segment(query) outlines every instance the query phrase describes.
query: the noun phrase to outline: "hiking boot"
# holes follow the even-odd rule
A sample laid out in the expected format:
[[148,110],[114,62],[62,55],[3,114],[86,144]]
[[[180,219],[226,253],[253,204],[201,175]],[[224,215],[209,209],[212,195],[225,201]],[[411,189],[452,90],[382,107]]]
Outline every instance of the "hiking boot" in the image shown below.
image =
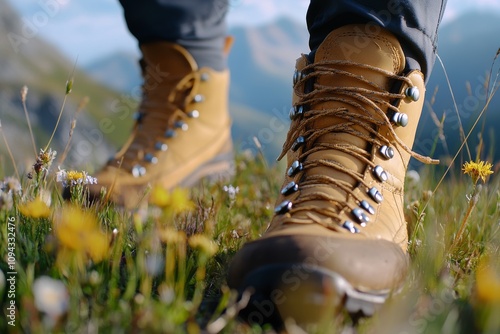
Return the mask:
[[205,176],[218,177],[227,177],[231,172],[233,155],[228,107],[229,70],[219,72],[209,68],[199,68],[193,57],[181,46],[166,42],[156,42],[142,45],[143,94],[132,133],[124,146],[97,175],[98,184],[89,188],[92,196],[98,196],[102,186],[107,188],[108,198],[117,204],[130,208],[137,206],[144,197],[148,186],[155,184],[170,189],[176,186],[191,186]]
[[369,316],[386,300],[390,293],[400,288],[408,272],[407,243],[407,230],[403,209],[403,193],[405,173],[411,156],[427,163],[437,162],[411,151],[424,99],[425,88],[423,74],[419,70],[405,71],[405,57],[397,38],[382,28],[372,33],[374,26],[350,25],[332,31],[320,46],[311,61],[304,55],[297,60],[294,82],[293,108],[290,113],[291,124],[281,157],[287,155],[288,167],[272,221],[261,239],[246,244],[235,256],[229,268],[228,285],[236,290],[254,292],[247,307],[240,314],[244,321],[252,323],[282,323],[288,317],[301,324],[315,323],[331,318],[342,307],[351,313]]

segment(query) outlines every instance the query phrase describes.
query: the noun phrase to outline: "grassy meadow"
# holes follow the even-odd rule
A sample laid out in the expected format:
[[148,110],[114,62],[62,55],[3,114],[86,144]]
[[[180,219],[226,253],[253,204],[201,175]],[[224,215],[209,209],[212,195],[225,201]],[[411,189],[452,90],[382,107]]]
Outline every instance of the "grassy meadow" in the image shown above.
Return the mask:
[[[263,157],[238,153],[235,164],[236,174],[231,180],[217,183],[204,182],[193,189],[177,189],[171,192],[155,187],[148,190],[148,204],[129,213],[111,204],[86,202],[85,184],[97,181],[84,171],[65,169],[64,161],[70,146],[63,152],[54,153],[48,144],[34,147],[39,156],[33,157],[33,169],[0,176],[0,333],[272,333],[272,329],[240,324],[235,316],[241,305],[225,283],[226,271],[231,257],[245,242],[260,237],[271,218],[285,165],[280,164],[269,166]],[[341,312],[325,323],[305,330],[288,323],[288,333],[500,333],[500,180],[490,158],[484,155],[488,147],[468,148],[437,166],[426,166],[407,174],[405,214],[408,222],[411,271],[404,288],[392,297],[373,318],[353,320]],[[71,188],[71,201],[62,200],[61,189],[64,185]],[[14,139],[3,136],[2,141],[10,151],[15,148]],[[498,85],[495,80],[491,86],[491,98]],[[70,94],[72,86],[68,84],[65,95]]]

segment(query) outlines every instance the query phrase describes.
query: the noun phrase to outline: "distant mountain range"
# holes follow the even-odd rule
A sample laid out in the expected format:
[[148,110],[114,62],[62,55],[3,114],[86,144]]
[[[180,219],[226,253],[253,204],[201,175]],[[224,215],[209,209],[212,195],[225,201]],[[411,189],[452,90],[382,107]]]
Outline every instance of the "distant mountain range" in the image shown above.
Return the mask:
[[[292,75],[296,58],[308,50],[308,34],[305,27],[292,20],[283,18],[271,24],[255,27],[236,27],[228,32],[233,36],[235,41],[228,59],[229,67],[231,71],[230,101],[233,120],[233,137],[238,148],[256,151],[253,137],[257,137],[267,158],[272,161],[278,156],[289,125],[288,114],[291,104]],[[84,68],[87,73],[96,80],[125,94],[141,83],[140,72],[137,58],[131,53],[118,52],[88,65]]]
[[[467,133],[485,104],[486,92],[485,86],[495,55],[499,56],[492,71],[493,80],[498,79],[500,67],[500,57],[497,53],[500,49],[500,16],[486,13],[469,13],[443,26],[440,31],[438,52],[443,62],[451,84],[463,127]],[[419,140],[416,145],[416,149],[426,154],[430,152],[431,144],[438,136],[438,129],[431,117],[431,109],[435,111],[437,117],[440,121],[444,117],[444,136],[446,140],[446,146],[440,140],[433,155],[440,156],[447,156],[455,154],[461,143],[460,124],[442,67],[437,60],[433,73],[427,86],[427,102],[417,135]],[[483,158],[487,155],[497,161],[500,159],[500,150],[498,129],[500,129],[500,94],[496,94],[493,98],[485,115],[480,121],[474,132],[469,138],[468,142],[472,158],[475,158],[479,134],[484,141]],[[468,160],[467,149],[463,150],[461,158]],[[431,98],[437,89],[435,99]],[[431,108],[431,100],[435,101]]]
[[[119,100],[120,94],[91,78],[83,71],[74,68],[75,64],[61,55],[54,47],[38,37],[26,27],[6,0],[0,0],[0,117],[2,129],[6,136],[20,170],[27,170],[34,161],[34,154],[20,95],[21,88],[26,84],[28,91],[26,102],[35,136],[37,151],[46,145],[56,123],[65,95],[67,80],[73,80],[72,90],[68,97],[59,126],[51,146],[61,154],[69,136],[70,124],[80,103],[88,96],[89,101],[86,107],[77,116],[77,124],[72,141],[73,145],[67,160],[68,165],[90,168],[105,161],[114,148],[125,140],[125,131],[105,131],[99,122],[108,118],[118,128],[128,128],[131,124],[131,120],[121,120],[111,113],[109,106]],[[0,145],[0,177],[13,171],[12,165],[6,154],[6,147],[2,139]]]
[[[230,96],[233,131],[236,147],[255,151],[254,137],[258,138],[268,159],[273,160],[279,153],[288,128],[288,111],[291,106],[292,77],[295,60],[302,53],[308,53],[308,35],[304,25],[287,19],[282,19],[259,27],[246,27],[234,28],[230,32],[236,39],[229,58],[232,82]],[[7,37],[11,33],[22,34],[18,17],[9,7],[6,0],[0,0],[0,66],[0,117],[4,130],[19,148],[18,157],[31,152],[18,92],[24,83],[29,85],[28,106],[34,120],[37,136],[42,144],[52,129],[64,92],[65,82],[73,66],[72,62],[65,59],[50,45],[33,36],[19,53],[14,52]],[[95,165],[103,162],[127,136],[131,120],[119,121],[111,111],[113,104],[126,102],[131,91],[141,83],[138,60],[132,53],[122,52],[102,59],[76,71],[74,89],[62,127],[58,134],[58,145],[62,146],[67,138],[69,123],[77,104],[83,96],[89,96],[91,103],[79,117],[78,133],[74,140],[76,151],[78,143],[92,143],[88,148],[80,144],[81,156],[91,155],[86,159],[75,159],[75,163]],[[439,54],[445,64],[462,117],[463,125],[467,131],[485,100],[481,88],[494,56],[500,45],[500,40],[497,33],[500,29],[500,17],[494,15],[470,13],[442,27],[440,34]],[[454,153],[460,142],[456,118],[441,66],[437,62],[432,77],[427,86],[427,105],[424,111],[415,148],[419,153],[430,154],[438,131],[429,111],[432,100],[432,108],[439,119],[445,114],[444,133],[446,144],[437,143],[434,156]],[[497,160],[500,155],[500,145],[495,145],[494,130],[499,128],[500,120],[497,111],[500,107],[500,96],[493,99],[486,117],[486,122],[480,124],[486,149],[495,151]],[[103,118],[110,118],[116,127],[109,134],[101,130]],[[477,142],[477,134],[470,138],[472,151]],[[437,86],[436,98],[431,99]],[[0,152],[5,150],[0,142]],[[465,85],[469,82],[470,89]],[[103,145],[93,145],[98,142]]]
[[[291,105],[291,81],[295,60],[300,54],[308,51],[308,33],[303,25],[288,19],[281,19],[273,23],[258,27],[246,27],[234,28],[229,33],[235,37],[235,44],[229,58],[229,64],[232,74],[231,95],[232,111],[234,120],[235,138],[243,148],[254,148],[252,137],[256,136],[263,144],[266,155],[271,159],[278,154],[288,126],[286,114]],[[500,45],[498,34],[500,30],[500,17],[494,14],[482,13],[469,13],[441,27],[438,53],[445,65],[460,112],[463,126],[467,131],[476,118],[480,108],[484,105],[484,95],[481,89],[494,57]],[[436,156],[453,155],[461,144],[457,126],[458,122],[444,73],[439,62],[436,62],[433,73],[427,87],[427,101],[418,131],[415,151]],[[131,62],[131,57],[123,54],[118,54],[86,68],[92,77],[117,89],[128,84],[137,85],[140,80],[135,62]],[[495,153],[496,160],[500,157],[500,145],[495,145],[494,129],[500,127],[500,114],[494,111],[500,109],[500,96],[496,96],[492,101],[483,123],[477,129],[482,131],[485,142],[485,149]],[[434,146],[439,131],[431,116],[431,108],[440,120],[445,113],[444,132],[445,144],[440,141]],[[469,140],[471,151],[478,143],[477,131]],[[122,77],[125,72],[129,80],[117,81],[110,78]],[[472,92],[468,92],[468,84]],[[435,98],[431,99],[436,90]],[[495,71],[499,69],[498,62]]]

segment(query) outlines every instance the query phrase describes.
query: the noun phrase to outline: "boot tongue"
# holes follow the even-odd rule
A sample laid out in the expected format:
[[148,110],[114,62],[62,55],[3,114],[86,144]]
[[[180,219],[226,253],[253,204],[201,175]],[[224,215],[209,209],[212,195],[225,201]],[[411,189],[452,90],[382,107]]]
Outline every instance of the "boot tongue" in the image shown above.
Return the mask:
[[[400,74],[405,66],[404,54],[397,39],[390,33],[380,28],[377,34],[365,32],[368,28],[364,25],[348,25],[335,30],[328,35],[316,51],[314,63],[344,71],[356,76],[360,76],[378,87],[378,90],[390,91],[393,84],[392,80],[379,72],[367,69],[356,64],[366,65],[387,71],[394,74]],[[364,82],[349,75],[331,73],[327,74],[319,74],[316,78],[316,84],[328,88],[338,87],[345,88],[354,87],[372,90],[376,88]],[[367,149],[367,142],[357,135],[337,133],[323,135],[315,142],[322,142],[331,143],[331,141],[348,143],[363,149]],[[318,110],[330,110],[338,108],[345,108],[354,117],[358,114],[366,116],[366,111],[362,111],[350,104],[338,100],[332,101],[319,102],[311,107]],[[347,119],[324,115],[314,122],[311,126],[316,129],[320,129],[337,124],[345,124]],[[361,173],[364,166],[358,159],[342,159],[342,164]],[[329,89],[322,93],[322,88],[316,88],[318,97],[326,99],[333,97]],[[360,126],[352,126],[356,131],[369,135],[368,131]],[[322,63],[330,61],[345,61],[351,63],[347,65]],[[353,97],[346,95],[340,95],[341,100],[355,101]],[[351,177],[344,175],[339,177],[351,183],[355,183]],[[347,153],[333,152],[332,155],[345,156]],[[311,158],[316,158],[319,153],[312,154]],[[365,105],[370,110],[372,108]]]
[[187,50],[180,46],[179,45],[165,42],[158,42],[156,43],[148,43],[141,46],[141,51],[147,68],[145,74],[163,78],[168,78],[169,75],[177,77],[182,77],[198,69],[197,63]]
[[[400,74],[403,70],[405,66],[405,59],[404,54],[396,37],[381,28],[379,28],[376,34],[370,32],[370,27],[365,25],[348,25],[335,30],[327,36],[316,52],[314,62],[330,61],[334,60],[345,61],[369,65],[388,71],[395,74]],[[367,79],[377,84],[386,90],[390,89],[387,78],[376,73],[372,72],[368,72],[362,68],[356,67],[349,67],[349,71],[354,74],[361,74]],[[349,86],[349,79],[345,77],[339,77],[333,84],[335,86]],[[331,81],[328,85],[332,85]]]
[[155,142],[163,137],[165,132],[174,122],[174,116],[178,109],[184,109],[191,87],[186,87],[179,90],[178,84],[191,73],[198,70],[197,63],[187,50],[176,44],[165,42],[156,42],[141,45],[141,51],[143,55],[143,94],[141,104],[139,108],[142,114],[142,119],[136,135],[127,152],[126,156],[133,160],[138,155],[144,154]]
[[161,109],[165,110],[167,100],[178,105],[184,103],[183,96],[172,96],[171,94],[178,83],[189,74],[199,69],[196,62],[189,52],[179,45],[165,42],[143,44],[141,48],[145,65],[143,72],[144,82],[143,90],[144,92],[142,107],[146,109]]

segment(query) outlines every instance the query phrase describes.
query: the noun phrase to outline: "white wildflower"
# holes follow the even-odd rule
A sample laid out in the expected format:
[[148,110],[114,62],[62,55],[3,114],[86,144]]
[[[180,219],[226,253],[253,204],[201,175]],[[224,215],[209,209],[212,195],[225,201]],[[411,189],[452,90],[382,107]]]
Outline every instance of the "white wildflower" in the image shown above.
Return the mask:
[[48,150],[40,149],[40,152],[33,167],[33,168],[37,174],[48,171],[57,154],[57,151],[53,150],[50,147]]
[[0,181],[0,209],[4,209],[11,210],[13,203],[13,195],[21,194],[21,185],[18,179],[11,177],[7,177],[2,181]]
[[163,303],[168,304],[172,303],[175,299],[176,295],[174,290],[170,287],[167,285],[163,284],[159,286],[158,290],[160,299]]
[[96,286],[102,282],[102,278],[98,271],[94,270],[90,273],[89,278],[89,282],[92,286]]
[[69,295],[65,285],[59,280],[54,279],[47,276],[41,276],[34,281],[33,286],[33,293],[35,301],[35,305],[38,310],[45,313],[52,319],[56,319],[67,312],[69,305]]
[[235,187],[231,185],[227,186],[224,186],[223,189],[228,195],[231,201],[235,200],[236,194],[240,193],[239,192],[239,186]]
[[65,187],[65,183],[67,178],[67,174],[66,170],[62,169],[59,166],[58,168],[58,172],[56,174],[56,181],[63,184]]
[[419,173],[415,170],[409,170],[406,175],[406,178],[411,182],[415,184],[419,184],[420,182],[420,177]]
[[1,190],[8,193],[17,193],[21,192],[21,185],[18,179],[14,177],[7,177],[1,182],[0,183],[0,190]]

